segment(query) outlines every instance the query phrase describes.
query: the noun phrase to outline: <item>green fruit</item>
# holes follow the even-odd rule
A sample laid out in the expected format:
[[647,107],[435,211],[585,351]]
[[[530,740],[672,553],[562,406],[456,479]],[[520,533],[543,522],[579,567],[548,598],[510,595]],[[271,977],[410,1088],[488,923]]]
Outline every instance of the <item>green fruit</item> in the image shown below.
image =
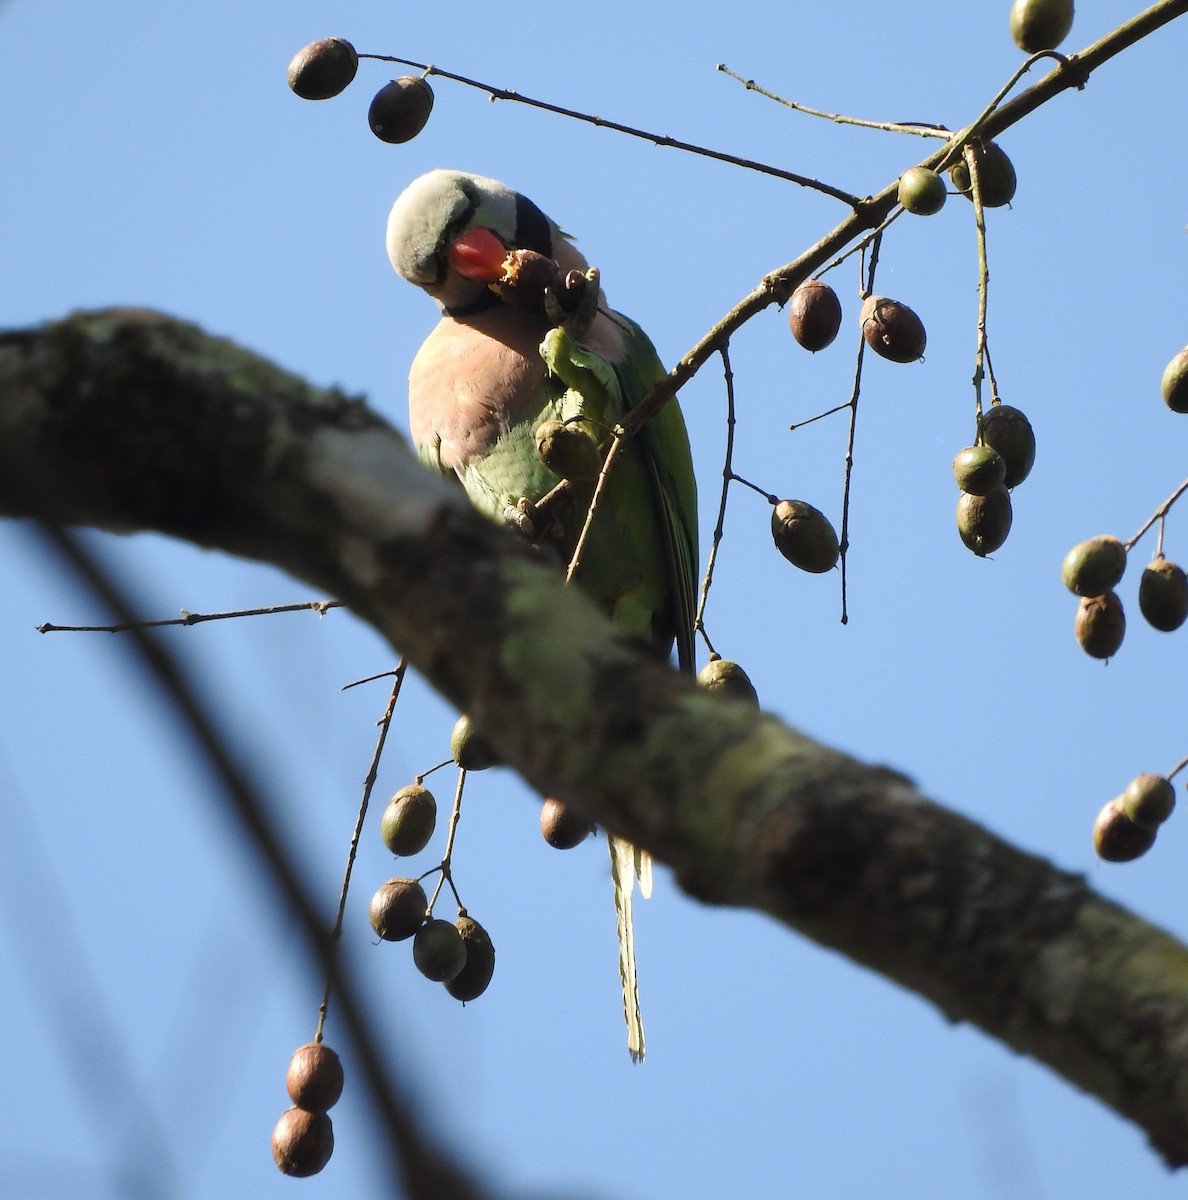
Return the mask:
[[1163,372],[1161,383],[1161,391],[1165,404],[1173,411],[1179,413],[1188,413],[1188,346],[1175,355]]
[[317,1174],[326,1166],[333,1152],[334,1139],[332,1121],[325,1112],[314,1113],[295,1106],[283,1113],[272,1134],[272,1153],[278,1168],[288,1176],[302,1178]]
[[1155,829],[1141,827],[1128,818],[1122,808],[1121,798],[1116,798],[1103,807],[1096,820],[1093,830],[1093,842],[1096,853],[1107,862],[1128,862],[1142,856],[1154,843],[1156,836]]
[[452,997],[464,1003],[475,999],[485,992],[492,978],[495,967],[495,949],[485,929],[468,916],[460,916],[455,924],[466,949],[466,959],[462,970],[452,979],[445,983],[446,990]]
[[795,340],[803,347],[813,353],[825,348],[833,342],[840,328],[842,312],[838,298],[832,287],[817,279],[811,279],[800,285],[793,293],[789,305],[789,325]]
[[1074,0],[1015,0],[1010,13],[1010,27],[1012,38],[1020,49],[1029,54],[1055,49],[1070,32],[1074,15]]
[[[997,143],[990,142],[982,146],[975,144],[974,151],[977,161],[983,207],[996,207],[1005,206],[1013,199],[1017,185],[1017,179],[1013,164]],[[972,200],[972,183],[967,163],[962,158],[950,168],[950,178],[957,190]]]
[[337,1102],[343,1090],[344,1076],[341,1061],[334,1051],[319,1041],[300,1046],[292,1056],[286,1076],[286,1087],[294,1105],[309,1112],[325,1112]]
[[445,920],[430,919],[417,931],[413,941],[413,955],[414,965],[425,977],[434,982],[445,982],[455,978],[465,965],[466,949],[461,936],[455,925]]
[[405,940],[413,936],[426,920],[427,898],[419,882],[409,878],[394,878],[384,883],[374,894],[369,904],[369,917],[372,928],[381,939],[391,941]]
[[1119,799],[1123,812],[1136,825],[1144,829],[1153,830],[1169,818],[1175,806],[1175,793],[1173,785],[1166,777],[1151,773],[1143,773],[1132,780]]
[[956,517],[959,535],[965,546],[979,557],[984,557],[999,549],[1005,543],[1014,518],[1009,494],[1005,488],[1000,486],[982,497],[963,492],[958,501]]
[[474,729],[470,717],[464,713],[456,722],[451,735],[451,755],[459,768],[469,771],[479,771],[498,765],[501,761],[493,749]]
[[1116,586],[1123,577],[1127,561],[1127,551],[1118,539],[1108,535],[1101,535],[1079,543],[1068,552],[1062,563],[1061,576],[1065,586],[1075,594],[1084,597],[1102,596]]
[[561,479],[582,483],[590,483],[597,479],[602,467],[602,458],[597,442],[587,431],[576,423],[548,419],[535,429],[535,441],[537,454],[548,468]]
[[582,843],[593,830],[593,824],[584,816],[572,808],[553,798],[548,798],[543,802],[540,815],[540,825],[543,837],[549,845],[557,849],[571,849]]
[[899,203],[910,213],[917,215],[932,215],[940,211],[945,203],[947,194],[944,182],[936,172],[924,167],[914,166],[903,173],[899,180],[897,198]]
[[1178,629],[1188,617],[1188,578],[1180,567],[1161,556],[1147,565],[1141,576],[1138,597],[1140,611],[1149,624],[1157,630],[1168,632]]
[[894,362],[904,363],[916,361],[923,356],[926,344],[926,330],[915,312],[900,302],[881,296],[869,296],[864,302],[860,316],[862,334],[867,344],[879,355]]
[[976,445],[960,451],[953,461],[952,467],[954,476],[961,490],[972,495],[983,497],[1004,486],[1006,474],[1006,463],[999,453],[992,448],[984,445]]
[[697,677],[698,686],[714,695],[736,698],[756,708],[760,707],[756,690],[746,672],[739,664],[715,655],[701,670]]
[[368,111],[369,126],[377,138],[391,144],[402,144],[417,136],[426,125],[433,107],[434,95],[429,83],[421,76],[403,76],[387,83],[374,97]]
[[1008,489],[1013,488],[1025,480],[1034,465],[1036,445],[1034,433],[1028,419],[1019,409],[1003,404],[996,404],[984,412],[979,426],[979,439],[981,443],[994,449],[1002,456],[1006,465],[1005,485]]
[[771,525],[773,541],[780,552],[797,567],[811,573],[829,572],[837,563],[840,552],[837,536],[830,522],[821,512],[811,505],[801,501],[783,500],[776,504],[773,510]]
[[287,76],[290,89],[301,98],[309,100],[323,100],[340,94],[354,79],[358,66],[358,56],[350,42],[340,38],[326,38],[311,43],[298,52],[289,64]]
[[1114,592],[1108,591],[1102,595],[1082,598],[1075,620],[1075,635],[1081,646],[1090,656],[1101,659],[1109,659],[1117,652],[1123,641],[1125,630],[1125,615],[1121,601]]
[[384,812],[381,823],[381,838],[392,855],[409,856],[419,853],[428,843],[435,829],[436,815],[436,801],[431,792],[422,786],[414,784],[404,787],[395,793]]

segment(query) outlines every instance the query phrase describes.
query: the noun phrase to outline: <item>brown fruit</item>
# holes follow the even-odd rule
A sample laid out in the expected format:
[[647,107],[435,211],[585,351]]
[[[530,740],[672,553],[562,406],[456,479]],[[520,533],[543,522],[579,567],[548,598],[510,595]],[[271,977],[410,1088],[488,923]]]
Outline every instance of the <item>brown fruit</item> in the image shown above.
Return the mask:
[[1113,591],[1107,591],[1104,595],[1082,598],[1075,618],[1075,635],[1081,646],[1090,656],[1101,659],[1110,659],[1121,646],[1125,631],[1125,615],[1121,601]]
[[943,179],[933,170],[915,165],[906,171],[899,178],[897,197],[899,203],[910,213],[917,215],[933,215],[941,210],[945,204],[947,193]]
[[714,695],[732,697],[759,708],[760,704],[756,690],[744,669],[738,663],[715,656],[699,671],[697,678],[698,686]]
[[1138,826],[1128,818],[1122,808],[1121,798],[1116,798],[1105,805],[1097,817],[1093,830],[1093,842],[1095,851],[1103,860],[1111,862],[1128,862],[1142,856],[1154,843],[1156,836],[1155,830]]
[[458,718],[452,731],[450,744],[451,754],[457,766],[468,771],[480,771],[500,764],[501,760],[490,745],[475,731],[469,715],[464,714]]
[[1001,455],[1006,465],[1004,484],[1009,490],[1026,479],[1034,465],[1036,445],[1034,433],[1028,419],[1019,409],[1003,404],[994,405],[984,412],[980,423],[979,436],[981,443],[991,447]]
[[426,920],[427,899],[423,889],[418,881],[410,878],[395,878],[387,881],[376,891],[370,902],[369,917],[372,928],[381,939],[391,941],[405,940],[413,936],[421,927]]
[[1169,779],[1158,774],[1144,773],[1133,779],[1119,798],[1122,810],[1133,823],[1143,829],[1153,830],[1169,818],[1175,806],[1175,790]]
[[1013,514],[1009,492],[1001,486],[984,496],[978,496],[963,492],[958,501],[956,516],[958,532],[964,545],[979,557],[984,557],[996,551],[1005,543],[1013,521]]
[[1168,632],[1178,629],[1188,617],[1188,578],[1178,565],[1160,556],[1147,565],[1141,576],[1138,595],[1140,611],[1148,623],[1157,630]]
[[1010,28],[1012,37],[1018,47],[1028,54],[1055,49],[1070,32],[1074,15],[1074,0],[1015,0],[1010,13]]
[[309,100],[323,100],[340,94],[354,79],[358,66],[358,56],[350,42],[340,38],[326,38],[311,43],[298,52],[289,63],[287,76],[290,89],[301,98]]
[[419,134],[427,123],[433,106],[434,98],[432,89],[426,80],[419,76],[402,76],[386,84],[374,97],[368,110],[368,121],[372,131],[380,140],[392,144],[406,143]]
[[597,479],[602,467],[602,458],[596,439],[580,423],[546,420],[535,429],[535,441],[537,454],[548,468],[561,479],[582,483],[591,483]]
[[542,805],[540,816],[540,825],[542,834],[547,843],[554,848],[564,850],[571,849],[585,841],[593,829],[592,823],[577,811],[554,798],[546,798]]
[[1061,576],[1066,587],[1075,594],[1084,597],[1100,596],[1114,588],[1123,576],[1127,561],[1127,550],[1118,539],[1109,535],[1100,535],[1077,544],[1067,553],[1062,563]]
[[294,1105],[309,1112],[325,1112],[337,1102],[343,1090],[344,1074],[340,1059],[334,1051],[320,1042],[312,1042],[299,1047],[292,1056],[286,1076],[286,1087]]
[[414,964],[425,977],[434,982],[443,982],[453,979],[462,969],[466,960],[466,949],[461,936],[455,925],[445,920],[430,919],[416,932],[412,949]]
[[897,363],[913,362],[923,357],[926,345],[926,332],[920,319],[915,312],[902,303],[886,297],[871,295],[865,300],[860,315],[862,334],[867,344],[881,356]]
[[[974,150],[977,160],[982,202],[984,207],[998,207],[1008,205],[1013,198],[1018,184],[1013,164],[997,143],[989,142],[982,146],[976,145]],[[968,166],[962,158],[950,168],[950,177],[956,189],[972,200],[972,183]]]
[[394,794],[383,815],[381,823],[381,838],[392,855],[409,856],[419,853],[429,843],[435,828],[437,807],[434,795],[422,785],[413,784],[400,789]]
[[789,306],[789,322],[791,331],[796,341],[807,350],[814,352],[824,349],[833,342],[840,328],[842,312],[838,298],[832,287],[817,279],[809,279],[793,291]]
[[782,500],[774,506],[771,523],[772,536],[776,546],[785,558],[801,569],[811,573],[829,572],[836,564],[840,553],[838,539],[830,522],[819,510],[805,502],[794,500]]
[[1166,404],[1172,411],[1179,413],[1188,413],[1188,346],[1176,354],[1164,370],[1161,381],[1161,393]]
[[291,1107],[283,1113],[272,1134],[272,1151],[275,1162],[282,1173],[294,1177],[308,1177],[319,1173],[327,1164],[332,1154],[334,1145],[333,1127],[330,1117],[324,1112],[314,1113],[298,1107]]
[[454,998],[465,1003],[475,999],[488,989],[495,967],[495,950],[487,931],[469,916],[460,916],[455,923],[466,949],[465,965],[455,977],[445,983],[446,990]]
[[1004,486],[1006,474],[1006,463],[999,453],[989,446],[975,445],[960,451],[954,460],[952,466],[954,477],[963,492],[982,497]]

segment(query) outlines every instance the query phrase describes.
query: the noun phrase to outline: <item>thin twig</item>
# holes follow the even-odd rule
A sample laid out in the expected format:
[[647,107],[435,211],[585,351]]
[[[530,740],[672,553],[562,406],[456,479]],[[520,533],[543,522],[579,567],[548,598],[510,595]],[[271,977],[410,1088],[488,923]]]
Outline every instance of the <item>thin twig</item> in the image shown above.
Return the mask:
[[47,623],[35,627],[39,633],[64,632],[93,632],[118,633],[144,629],[172,626],[189,626],[211,621],[303,611],[313,611],[322,617],[328,610],[342,606],[339,600],[320,600],[215,613],[192,613],[182,609],[182,617],[104,625],[58,625]]
[[1188,491],[1188,478],[1177,487],[1177,488],[1167,500],[1157,508],[1150,518],[1146,521],[1131,539],[1125,543],[1125,549],[1129,552],[1156,521],[1164,517],[1181,495]]

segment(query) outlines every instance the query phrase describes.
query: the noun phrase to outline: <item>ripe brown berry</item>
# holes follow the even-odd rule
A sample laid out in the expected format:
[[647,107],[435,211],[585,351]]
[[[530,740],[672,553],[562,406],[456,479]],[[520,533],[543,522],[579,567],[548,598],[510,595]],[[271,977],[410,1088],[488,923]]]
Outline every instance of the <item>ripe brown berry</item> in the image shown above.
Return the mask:
[[289,63],[287,76],[290,89],[301,98],[309,100],[323,100],[340,94],[354,79],[358,66],[358,56],[350,42],[340,38],[326,38],[311,43],[298,52]]
[[1138,596],[1140,611],[1148,623],[1157,630],[1171,632],[1179,628],[1188,617],[1188,578],[1178,565],[1160,556],[1147,565],[1141,577]]
[[319,1173],[327,1164],[332,1154],[334,1145],[333,1127],[330,1117],[324,1112],[314,1113],[298,1107],[292,1107],[283,1113],[272,1134],[272,1151],[275,1162],[282,1173],[294,1177],[308,1177]]
[[865,300],[860,315],[862,334],[867,344],[881,356],[897,363],[913,362],[923,357],[926,345],[926,332],[922,322],[915,312],[902,303],[886,297],[871,295]]
[[1125,862],[1134,860],[1146,853],[1154,843],[1157,834],[1154,828],[1143,828],[1130,820],[1122,809],[1121,798],[1116,798],[1105,805],[1098,815],[1093,830],[1093,842],[1096,853],[1104,860],[1110,862]]
[[818,509],[805,502],[794,500],[782,500],[774,506],[771,522],[772,536],[776,546],[784,557],[801,569],[811,573],[824,573],[830,571],[837,563],[840,551],[837,536],[830,522]]
[[585,841],[593,829],[593,824],[578,811],[554,798],[548,798],[543,801],[540,816],[540,825],[542,834],[547,843],[554,848],[564,850],[571,849]]
[[1084,597],[1100,596],[1111,590],[1120,582],[1126,568],[1127,554],[1125,547],[1118,539],[1109,535],[1101,535],[1082,542],[1072,548],[1062,561],[1061,576],[1066,587],[1075,594]]
[[1027,54],[1034,54],[1040,51],[1055,49],[1070,32],[1074,15],[1074,0],[1014,0],[1010,15],[1010,30],[1016,45]]
[[402,76],[388,83],[376,93],[369,108],[368,121],[371,129],[377,138],[392,145],[406,143],[418,135],[426,125],[433,107],[434,97],[432,89],[426,80],[419,76]]
[[941,210],[946,200],[947,192],[943,179],[933,170],[915,165],[903,173],[899,180],[897,196],[898,202],[910,213],[917,215],[933,215]]
[[1158,774],[1144,773],[1132,780],[1119,799],[1122,810],[1131,821],[1141,828],[1153,830],[1169,818],[1175,806],[1175,790],[1169,779]]
[[1082,598],[1075,618],[1075,635],[1081,646],[1090,656],[1101,659],[1109,659],[1117,652],[1122,643],[1125,631],[1125,616],[1123,606],[1115,592],[1108,591],[1102,595]]
[[1000,486],[984,496],[978,496],[963,492],[958,501],[956,516],[958,532],[964,545],[979,557],[984,557],[996,551],[1004,544],[1011,529],[1013,514],[1010,497],[1005,487]]
[[977,496],[984,496],[1004,486],[1006,474],[1006,464],[1000,454],[989,446],[975,445],[960,451],[953,461],[952,467],[954,476],[960,489],[964,492]]
[[450,745],[452,757],[459,768],[469,771],[480,771],[500,764],[500,759],[492,747],[475,731],[471,718],[464,713],[456,722],[452,730]]
[[429,843],[435,828],[437,808],[435,798],[429,790],[417,783],[400,789],[393,796],[384,812],[381,823],[381,838],[392,855],[409,856],[419,853]]
[[756,708],[760,707],[758,696],[751,680],[743,668],[737,663],[714,655],[698,674],[697,679],[698,686],[710,693],[715,695],[735,698],[751,705]]
[[795,340],[803,347],[813,353],[823,349],[834,341],[840,328],[842,312],[838,297],[832,288],[819,279],[810,279],[803,283],[793,292],[789,305],[789,325]]
[[1177,413],[1188,413],[1188,346],[1176,354],[1164,370],[1161,381],[1161,394],[1168,408]]
[[1025,480],[1034,465],[1036,446],[1034,433],[1027,417],[1019,409],[1001,403],[992,406],[983,413],[979,429],[979,439],[983,444],[991,447],[1001,455],[1006,465],[1004,484],[1008,489],[1013,488]]
[[409,878],[395,878],[387,881],[376,891],[370,902],[369,917],[372,928],[381,939],[391,941],[405,940],[413,936],[426,920],[427,898],[419,882]]
[[489,986],[495,967],[495,950],[487,931],[469,916],[460,916],[455,923],[466,949],[466,961],[461,971],[445,984],[446,991],[454,998],[465,1003],[479,997]]
[[546,420],[535,429],[536,451],[543,462],[558,478],[581,483],[591,483],[597,479],[602,467],[601,454],[596,440],[584,426],[576,422],[564,422],[557,420]]
[[413,941],[413,963],[424,976],[434,982],[444,982],[452,979],[460,972],[466,961],[466,949],[458,929],[450,922],[438,919],[430,919],[417,931]]
[[[1014,197],[1017,185],[1017,177],[1012,163],[1003,150],[993,141],[975,146],[974,152],[976,156],[982,203],[984,207],[998,207],[1007,205]],[[950,168],[950,177],[956,189],[972,201],[972,183],[968,166],[962,158]]]
[[340,1059],[332,1049],[320,1042],[312,1042],[299,1047],[292,1056],[286,1076],[286,1087],[294,1105],[309,1112],[325,1112],[337,1102],[343,1090],[344,1074]]

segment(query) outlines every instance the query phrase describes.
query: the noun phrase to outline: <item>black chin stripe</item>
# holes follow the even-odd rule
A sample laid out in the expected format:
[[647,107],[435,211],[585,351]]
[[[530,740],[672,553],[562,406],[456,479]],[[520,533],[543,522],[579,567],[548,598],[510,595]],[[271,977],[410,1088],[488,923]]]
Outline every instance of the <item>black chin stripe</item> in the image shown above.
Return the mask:
[[494,292],[487,289],[474,300],[466,304],[447,307],[443,311],[451,317],[458,318],[477,314],[493,307],[501,303],[500,297]]
[[516,219],[515,246],[520,249],[531,250],[549,257],[553,256],[553,250],[549,220],[537,206],[528,198],[517,193],[516,200]]

